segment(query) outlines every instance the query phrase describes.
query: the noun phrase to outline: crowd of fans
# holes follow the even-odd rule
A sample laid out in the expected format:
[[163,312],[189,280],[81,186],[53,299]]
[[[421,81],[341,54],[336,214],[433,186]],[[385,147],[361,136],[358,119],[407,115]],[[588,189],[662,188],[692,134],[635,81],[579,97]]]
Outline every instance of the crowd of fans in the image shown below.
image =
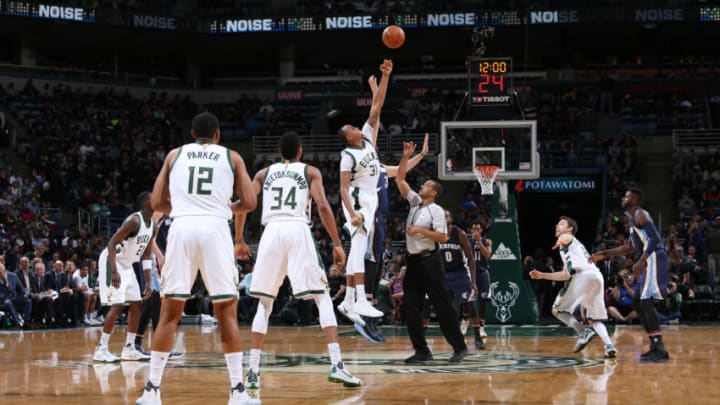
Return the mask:
[[[54,207],[81,208],[97,214],[121,219],[130,212],[136,193],[149,188],[168,150],[184,141],[175,121],[191,117],[199,109],[191,100],[160,93],[141,98],[107,88],[98,91],[80,90],[64,85],[37,87],[30,81],[20,88],[0,86],[0,104],[23,126],[31,141],[21,148],[32,174],[24,175],[8,164],[0,164],[0,213],[3,219],[0,240],[8,271],[19,270],[22,256],[32,260],[30,271],[35,273],[36,265],[67,275],[53,302],[63,303],[51,313],[38,301],[30,318],[35,325],[63,325],[93,322],[93,308],[86,308],[82,286],[73,281],[84,267],[90,275],[87,287],[92,291],[95,269],[94,261],[106,244],[108,235],[93,229],[63,226]],[[629,131],[617,139],[603,139],[592,134],[600,97],[572,87],[537,86],[523,92],[523,106],[528,119],[539,120],[539,146],[546,169],[583,152],[601,157],[596,162],[607,166],[607,217],[600,223],[592,251],[624,243],[629,226],[618,203],[627,183],[637,182],[637,142]],[[717,152],[698,154],[677,154],[675,168],[680,220],[671,227],[667,242],[673,259],[674,291],[686,300],[695,298],[697,285],[715,286],[720,251],[710,235],[718,226],[720,172]],[[217,115],[221,121],[274,134],[287,130],[307,131],[308,120],[295,106],[244,95],[235,103],[203,106]],[[393,320],[400,320],[404,258],[400,242],[404,240],[405,214],[408,208],[391,180],[387,248],[383,258],[384,279],[381,290],[385,298],[378,305],[385,307]],[[416,101],[402,118],[390,115],[379,136],[436,131],[440,121],[451,119],[462,101],[456,93],[429,91]],[[600,264],[608,282],[608,305],[617,321],[632,321],[632,312],[627,305],[628,290],[622,287],[633,284],[626,272],[629,262],[617,259]],[[475,222],[490,226],[490,199],[481,194],[478,182],[469,182],[463,198],[452,209],[454,223],[466,230]],[[324,178],[327,197],[336,214],[336,223],[343,224],[340,204],[338,154],[304,156],[307,162],[319,168]],[[312,212],[312,229],[328,271],[335,299],[342,298],[342,269],[332,269],[332,255],[328,235],[320,224],[316,209]],[[300,323],[313,321],[312,306],[287,298],[276,306],[276,317],[295,313]],[[436,161],[425,159],[407,176],[410,184],[420,184],[437,173]],[[541,309],[547,313],[559,286],[534,285]],[[559,270],[552,257],[542,252],[524,263],[539,269],[549,267]],[[240,319],[250,319],[256,303],[244,293],[239,312]],[[249,167],[252,175],[278,159],[258,155]],[[29,299],[54,297],[53,292],[33,291],[32,283],[26,293]],[[246,262],[240,269],[246,287],[252,274],[252,262]],[[260,237],[259,220],[249,221],[249,238]],[[387,165],[397,164],[399,156],[383,152],[381,159]],[[68,305],[61,289],[72,289],[75,300]],[[212,311],[200,299],[196,312]],[[291,296],[287,285],[283,297]]]
[[674,193],[677,203],[678,220],[671,225],[665,242],[672,261],[672,279],[677,282],[677,290],[687,302],[688,308],[697,312],[697,318],[708,314],[713,315],[712,302],[720,301],[720,288],[716,285],[720,277],[720,191],[720,149],[690,152],[681,150],[676,151],[674,161]]

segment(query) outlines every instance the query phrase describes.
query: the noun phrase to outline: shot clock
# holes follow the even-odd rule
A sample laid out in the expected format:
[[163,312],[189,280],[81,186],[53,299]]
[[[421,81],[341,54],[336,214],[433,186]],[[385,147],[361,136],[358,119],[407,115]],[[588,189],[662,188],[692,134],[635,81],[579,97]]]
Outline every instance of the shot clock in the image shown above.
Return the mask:
[[510,105],[512,101],[512,58],[508,57],[486,58],[474,57],[470,57],[467,64],[468,68],[468,82],[469,88],[468,92],[471,106],[499,106]]

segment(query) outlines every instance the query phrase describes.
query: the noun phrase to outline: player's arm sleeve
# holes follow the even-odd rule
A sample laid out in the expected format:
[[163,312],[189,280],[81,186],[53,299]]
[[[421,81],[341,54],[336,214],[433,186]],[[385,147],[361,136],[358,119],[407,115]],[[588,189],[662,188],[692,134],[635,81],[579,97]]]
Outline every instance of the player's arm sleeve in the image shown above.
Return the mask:
[[362,132],[363,139],[374,145],[373,138],[373,132],[374,128],[367,122],[366,121],[362,128],[361,132]]
[[[410,206],[413,207],[418,205],[422,202],[422,198],[415,191],[411,190],[410,190],[406,198]],[[444,212],[443,214],[443,221],[444,219]]]

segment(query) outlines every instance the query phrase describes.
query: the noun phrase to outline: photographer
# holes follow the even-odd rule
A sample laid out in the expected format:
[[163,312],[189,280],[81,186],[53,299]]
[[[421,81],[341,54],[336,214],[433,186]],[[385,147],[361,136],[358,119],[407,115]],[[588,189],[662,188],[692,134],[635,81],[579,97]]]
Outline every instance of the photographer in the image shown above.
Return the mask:
[[669,282],[668,285],[667,297],[665,300],[656,302],[656,308],[661,324],[678,323],[682,315],[681,311],[682,303],[682,295],[677,290],[677,284],[674,282]]
[[633,298],[638,292],[640,287],[632,273],[626,267],[618,273],[615,287],[609,288],[609,303],[607,309],[608,315],[615,320],[621,322],[628,322],[639,317],[633,308]]

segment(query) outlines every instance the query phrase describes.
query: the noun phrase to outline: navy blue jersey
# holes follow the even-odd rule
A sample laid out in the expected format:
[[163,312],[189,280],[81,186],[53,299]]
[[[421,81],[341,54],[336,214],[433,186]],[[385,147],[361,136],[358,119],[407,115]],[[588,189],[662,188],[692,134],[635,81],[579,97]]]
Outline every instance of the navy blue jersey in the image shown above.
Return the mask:
[[378,176],[377,192],[378,196],[378,205],[375,214],[375,225],[372,237],[368,242],[368,250],[365,258],[370,261],[375,262],[381,258],[383,254],[385,246],[386,228],[387,214],[389,213],[388,184],[388,178],[386,170],[383,164],[379,164],[380,169]]
[[[482,254],[473,238],[473,253],[476,266],[476,271],[478,272],[483,271],[487,271],[489,268],[489,264],[487,259]],[[487,246],[487,238],[483,235],[480,242],[485,246]]]
[[170,226],[172,222],[172,218],[168,215],[164,215],[158,222],[158,231],[156,237],[156,243],[161,252],[164,254],[166,250],[167,244],[167,239]]
[[444,267],[447,272],[463,271],[467,271],[466,259],[459,240],[459,234],[460,230],[456,225],[451,225],[449,231],[449,240],[445,243],[440,243],[439,246],[441,250],[441,254],[444,260]]
[[389,211],[389,203],[387,189],[388,191],[388,185],[389,179],[384,165],[380,164],[380,168],[378,176],[377,193],[378,191],[378,205],[375,213],[376,217],[386,218]]
[[635,214],[633,213],[630,217],[630,236],[637,255],[640,256],[645,252],[664,251],[664,243],[659,235],[657,229],[652,221],[647,221],[642,227],[636,224],[635,223]]

